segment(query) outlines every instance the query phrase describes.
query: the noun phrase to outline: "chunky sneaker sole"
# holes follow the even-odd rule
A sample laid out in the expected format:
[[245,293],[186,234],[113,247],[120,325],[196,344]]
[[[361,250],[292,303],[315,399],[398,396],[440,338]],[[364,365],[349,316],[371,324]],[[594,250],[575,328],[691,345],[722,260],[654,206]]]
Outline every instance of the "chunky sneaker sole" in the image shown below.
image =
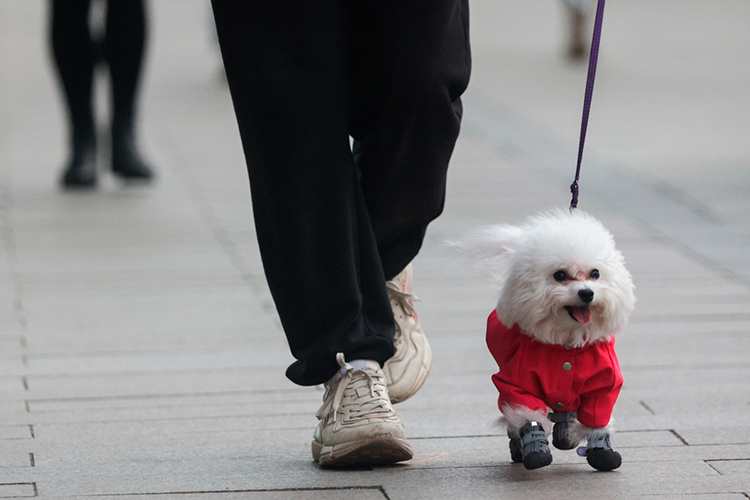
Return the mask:
[[393,409],[389,397],[384,374],[377,361],[359,361],[356,369],[345,361],[343,354],[339,353],[336,358],[342,369],[332,377],[326,385],[322,406],[315,415],[320,421],[315,431],[311,447],[313,458],[323,467],[337,467],[390,464],[411,459],[414,454],[406,439],[403,425]]
[[413,306],[413,302],[419,299],[412,293],[413,285],[413,274],[412,265],[410,264],[392,280],[387,282],[387,289],[393,311],[396,327],[394,342],[396,349],[395,355],[386,362],[383,368],[386,378],[390,397],[393,404],[405,401],[411,397],[421,388],[430,372],[432,363],[432,352]]
[[326,446],[315,438],[312,443],[312,451],[313,459],[323,467],[350,467],[362,465],[382,465],[391,464],[412,459],[414,454],[412,448],[405,439],[396,437],[388,433],[370,435],[360,440],[331,446]]

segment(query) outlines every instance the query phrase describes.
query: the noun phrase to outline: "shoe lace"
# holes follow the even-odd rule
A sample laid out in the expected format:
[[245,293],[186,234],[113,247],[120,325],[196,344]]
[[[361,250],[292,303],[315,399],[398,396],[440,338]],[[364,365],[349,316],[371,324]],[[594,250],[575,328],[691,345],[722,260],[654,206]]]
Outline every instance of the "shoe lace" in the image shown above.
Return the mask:
[[366,370],[355,369],[345,361],[343,353],[337,353],[337,363],[346,370],[342,377],[338,382],[330,405],[326,405],[318,412],[323,415],[328,411],[339,412],[340,410],[348,414],[348,420],[353,421],[378,417],[390,416],[393,411],[391,404],[387,396],[385,377],[382,373],[373,373]]

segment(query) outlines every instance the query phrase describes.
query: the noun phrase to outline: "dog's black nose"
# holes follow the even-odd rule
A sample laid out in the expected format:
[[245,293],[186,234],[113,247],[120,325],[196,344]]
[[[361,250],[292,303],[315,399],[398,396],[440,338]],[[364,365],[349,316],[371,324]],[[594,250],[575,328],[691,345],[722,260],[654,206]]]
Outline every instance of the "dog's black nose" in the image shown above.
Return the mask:
[[581,300],[585,303],[591,303],[594,297],[594,292],[590,289],[581,289],[583,290],[579,290],[578,295]]

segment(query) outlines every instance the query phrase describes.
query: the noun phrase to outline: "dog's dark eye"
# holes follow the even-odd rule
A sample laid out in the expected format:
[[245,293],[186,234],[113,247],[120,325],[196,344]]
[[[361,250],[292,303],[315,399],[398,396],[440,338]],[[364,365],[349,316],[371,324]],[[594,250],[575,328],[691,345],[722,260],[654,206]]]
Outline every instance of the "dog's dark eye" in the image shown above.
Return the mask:
[[562,282],[567,280],[568,278],[567,272],[563,270],[559,270],[553,274],[553,278],[558,282]]
[[600,275],[600,274],[599,270],[595,269],[593,270],[592,270],[590,274],[590,278],[593,280],[595,280],[599,279]]

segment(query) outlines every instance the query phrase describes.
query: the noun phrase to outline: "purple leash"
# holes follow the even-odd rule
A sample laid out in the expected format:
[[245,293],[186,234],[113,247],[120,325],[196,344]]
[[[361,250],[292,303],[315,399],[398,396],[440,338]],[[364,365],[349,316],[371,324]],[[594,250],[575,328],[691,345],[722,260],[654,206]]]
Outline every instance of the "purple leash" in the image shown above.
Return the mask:
[[604,10],[605,0],[598,0],[594,28],[590,53],[588,71],[580,136],[576,172],[574,181],[570,188],[572,195],[570,210],[576,209],[578,204],[579,188],[578,184],[588,123],[596,72]]

